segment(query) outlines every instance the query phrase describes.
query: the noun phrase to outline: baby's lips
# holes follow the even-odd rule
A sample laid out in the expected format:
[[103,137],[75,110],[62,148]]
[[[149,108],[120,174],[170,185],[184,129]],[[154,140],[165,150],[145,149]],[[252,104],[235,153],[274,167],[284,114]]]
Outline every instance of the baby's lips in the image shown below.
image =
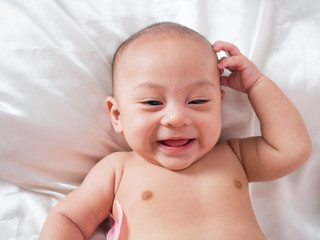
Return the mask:
[[161,143],[167,146],[176,147],[183,146],[189,143],[190,141],[190,139],[179,139],[175,140],[165,140],[161,141]]

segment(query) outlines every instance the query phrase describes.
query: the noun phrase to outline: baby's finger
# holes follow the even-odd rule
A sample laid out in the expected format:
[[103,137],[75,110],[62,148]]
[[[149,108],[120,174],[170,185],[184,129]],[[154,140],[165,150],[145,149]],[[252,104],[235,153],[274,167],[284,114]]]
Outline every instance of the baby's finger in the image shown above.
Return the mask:
[[221,76],[220,78],[220,82],[221,86],[229,86],[228,81],[228,77],[226,76]]
[[241,55],[241,53],[238,48],[234,45],[230,43],[222,41],[218,41],[213,44],[213,50],[216,52],[220,52],[222,50],[226,52],[228,56],[234,56]]
[[[235,67],[231,66],[227,66],[226,69],[228,69],[230,71],[235,71],[236,70]],[[218,63],[222,61],[224,61],[225,58],[228,58],[226,57],[222,57],[219,61]],[[220,69],[220,71],[225,69],[223,68],[219,68],[222,66],[218,64],[218,69]]]
[[[223,61],[223,59],[228,58],[224,56],[225,57],[221,57],[218,62],[219,63]],[[223,69],[225,68],[220,68],[218,63],[218,69]]]
[[238,69],[234,66],[229,66],[225,68],[231,72],[235,71]]
[[218,69],[222,69],[226,68],[233,71],[235,70],[239,70],[240,71],[244,69],[245,57],[242,55],[237,55],[239,56],[226,57],[221,59],[218,64]]
[[228,76],[221,76],[220,78],[220,82],[221,86],[224,86],[229,87],[236,90],[241,91],[242,91],[242,87],[240,82],[239,79],[239,73],[237,72],[233,72],[235,73],[232,73]]

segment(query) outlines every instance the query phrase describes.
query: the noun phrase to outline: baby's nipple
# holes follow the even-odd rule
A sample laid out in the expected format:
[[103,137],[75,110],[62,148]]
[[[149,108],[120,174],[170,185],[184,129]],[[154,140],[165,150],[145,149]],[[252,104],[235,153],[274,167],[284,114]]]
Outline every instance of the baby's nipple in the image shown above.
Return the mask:
[[241,189],[242,187],[242,183],[238,180],[234,180],[234,186],[235,184],[236,188]]
[[143,192],[141,196],[143,200],[150,200],[153,196],[152,192],[148,190],[147,190]]

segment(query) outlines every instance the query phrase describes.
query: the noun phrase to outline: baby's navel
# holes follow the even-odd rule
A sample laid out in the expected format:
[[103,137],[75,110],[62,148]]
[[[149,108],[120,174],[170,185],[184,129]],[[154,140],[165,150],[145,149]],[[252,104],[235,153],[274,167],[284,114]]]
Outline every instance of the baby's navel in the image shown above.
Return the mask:
[[236,188],[241,189],[242,187],[242,183],[238,180],[234,180],[234,186],[235,184]]
[[143,200],[150,200],[153,196],[152,192],[148,190],[147,190],[143,192],[141,196]]

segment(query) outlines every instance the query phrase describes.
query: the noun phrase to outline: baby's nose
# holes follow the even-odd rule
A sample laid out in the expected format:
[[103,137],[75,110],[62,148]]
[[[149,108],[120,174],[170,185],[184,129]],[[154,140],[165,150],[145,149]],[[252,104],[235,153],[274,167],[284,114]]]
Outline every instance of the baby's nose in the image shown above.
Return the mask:
[[180,127],[187,126],[191,124],[191,119],[187,110],[180,106],[181,107],[176,106],[172,106],[166,110],[165,114],[163,117],[161,121],[161,124],[164,126],[169,126],[177,128]]

